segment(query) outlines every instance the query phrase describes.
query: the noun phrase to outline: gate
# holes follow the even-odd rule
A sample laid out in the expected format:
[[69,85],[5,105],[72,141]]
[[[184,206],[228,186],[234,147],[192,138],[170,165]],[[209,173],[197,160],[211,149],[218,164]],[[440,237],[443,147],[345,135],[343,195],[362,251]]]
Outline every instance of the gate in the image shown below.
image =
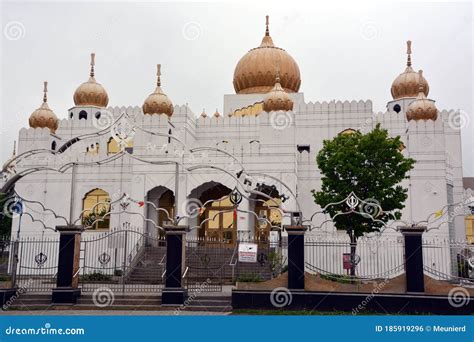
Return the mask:
[[116,230],[108,233],[90,235],[84,233],[81,241],[79,285],[85,293],[94,291],[99,288],[104,288],[115,293],[160,293],[163,287],[166,258],[166,241],[160,237],[153,237],[134,230]]
[[53,237],[48,238],[43,237],[39,238],[29,237],[10,242],[9,268],[11,271],[13,285],[23,288],[31,293],[42,293],[44,292],[51,293],[56,284],[58,260],[59,237]]

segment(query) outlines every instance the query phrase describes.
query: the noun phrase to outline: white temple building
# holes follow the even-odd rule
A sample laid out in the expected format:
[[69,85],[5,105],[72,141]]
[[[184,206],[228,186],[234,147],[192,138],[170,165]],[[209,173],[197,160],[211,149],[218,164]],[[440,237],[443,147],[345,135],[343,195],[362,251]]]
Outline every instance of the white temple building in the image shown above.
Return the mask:
[[[188,234],[223,239],[233,246],[241,233],[267,238],[271,234],[270,224],[260,222],[256,217],[265,217],[276,226],[282,223],[281,213],[273,208],[269,200],[247,193],[238,206],[238,213],[228,198],[218,201],[237,187],[245,195],[245,187],[263,192],[273,198],[287,211],[301,211],[305,220],[320,209],[314,202],[311,189],[320,189],[321,177],[315,159],[325,139],[357,130],[368,132],[379,122],[393,136],[401,135],[404,154],[416,160],[414,168],[403,184],[410,191],[401,219],[411,223],[422,221],[446,206],[463,200],[463,180],[460,130],[450,124],[460,114],[454,111],[437,109],[434,100],[429,98],[429,76],[415,70],[416,53],[412,64],[411,42],[408,42],[407,60],[400,60],[400,70],[393,70],[394,78],[386,112],[374,113],[371,100],[324,101],[320,99],[306,100],[300,86],[305,83],[295,58],[274,43],[271,37],[267,18],[266,29],[261,44],[246,53],[236,65],[233,82],[236,94],[224,94],[223,112],[204,112],[171,102],[174,95],[166,92],[166,65],[162,78],[159,64],[156,89],[147,97],[153,85],[144,85],[142,106],[115,107],[109,101],[105,85],[100,85],[100,60],[96,67],[93,53],[88,80],[77,88],[73,95],[73,106],[58,118],[48,106],[46,86],[42,105],[30,115],[29,127],[20,129],[16,156],[32,150],[49,150],[53,153],[36,153],[18,160],[14,166],[16,173],[31,168],[42,169],[19,179],[14,190],[23,198],[39,203],[70,221],[87,226],[86,235],[130,226],[152,235],[160,234],[155,225],[162,226],[168,219],[163,211],[156,211],[148,201],[166,210],[171,217],[186,217],[179,222],[195,228]],[[427,234],[458,240],[465,240],[464,218],[459,216],[442,224]],[[36,204],[26,204],[24,210],[49,227],[65,224],[63,220]],[[21,237],[57,234],[23,214],[21,225]],[[107,211],[118,212],[122,209],[118,201],[125,193],[132,201],[122,213],[90,225],[91,219]],[[338,235],[331,223],[311,231]],[[316,228],[329,217],[320,214],[311,223]],[[13,219],[12,236],[17,234],[19,216]],[[55,171],[68,163],[75,163],[63,172]],[[102,202],[117,202],[110,207]],[[388,90],[391,85],[379,84]]]

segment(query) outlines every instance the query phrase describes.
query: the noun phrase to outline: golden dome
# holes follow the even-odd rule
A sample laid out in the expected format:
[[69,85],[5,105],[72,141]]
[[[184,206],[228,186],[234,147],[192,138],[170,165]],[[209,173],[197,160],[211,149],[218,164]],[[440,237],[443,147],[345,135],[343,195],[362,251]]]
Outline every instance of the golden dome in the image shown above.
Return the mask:
[[157,66],[157,86],[154,92],[148,96],[144,103],[142,107],[144,114],[165,114],[171,117],[173,113],[174,109],[173,105],[171,101],[166,94],[162,91],[161,86],[161,66],[159,63]]
[[90,77],[88,81],[80,85],[76,90],[73,97],[76,106],[89,106],[106,107],[109,101],[107,92],[101,84],[97,83],[94,77],[95,54],[93,52],[91,55],[91,66]]
[[259,47],[252,49],[242,57],[235,68],[233,82],[235,90],[237,94],[244,94],[267,93],[274,87],[276,70],[280,70],[281,82],[281,86],[288,92],[298,92],[301,84],[300,71],[298,65],[295,61],[285,50],[275,46],[269,33],[269,17],[266,15],[266,32]]
[[51,133],[55,133],[55,132],[58,127],[58,119],[54,112],[50,109],[47,103],[47,83],[45,80],[44,85],[44,92],[43,101],[42,105],[31,114],[29,119],[29,123],[30,127],[35,128],[44,128],[46,127],[50,129]]
[[293,102],[286,91],[282,87],[280,83],[279,73],[277,71],[277,74],[273,89],[265,96],[263,106],[263,110],[267,112],[276,111],[289,111],[293,109]]
[[425,96],[427,96],[429,92],[429,85],[425,78],[421,77],[417,72],[413,70],[411,60],[411,41],[407,41],[407,66],[404,72],[399,75],[392,83],[391,92],[393,99],[398,99],[408,97],[416,97],[418,93],[419,84],[421,83],[423,87]]
[[[422,82],[419,85],[419,90],[417,98],[408,106],[406,114],[408,121],[413,120],[436,120],[437,118],[438,111],[435,105],[433,100],[427,99],[424,90]],[[422,72],[420,69],[419,74],[420,79],[422,79]]]

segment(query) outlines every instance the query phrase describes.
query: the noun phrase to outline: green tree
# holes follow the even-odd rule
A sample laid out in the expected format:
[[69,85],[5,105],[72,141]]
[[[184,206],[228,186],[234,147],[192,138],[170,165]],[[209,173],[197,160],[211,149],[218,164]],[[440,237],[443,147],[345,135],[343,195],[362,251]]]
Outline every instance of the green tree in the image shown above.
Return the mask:
[[[413,168],[415,160],[405,157],[401,152],[402,143],[399,136],[392,138],[388,136],[388,132],[378,124],[370,133],[363,134],[359,131],[347,134],[341,134],[330,140],[325,140],[316,160],[322,175],[322,186],[321,191],[312,190],[315,202],[322,207],[326,205],[344,200],[352,192],[369,204],[360,203],[357,209],[359,213],[335,216],[339,212],[346,212],[350,210],[348,206],[344,204],[327,207],[327,212],[333,220],[336,228],[340,230],[346,230],[351,240],[351,257],[354,261],[357,238],[364,234],[380,230],[383,226],[382,222],[373,221],[369,215],[385,223],[391,220],[399,219],[406,199],[408,190],[399,184],[403,179],[408,178],[408,172]],[[355,267],[351,267],[351,275],[355,276]]]
[[5,206],[8,199],[6,195],[4,193],[0,193],[0,237],[10,237],[11,233],[12,222],[11,215],[6,215],[5,210]]

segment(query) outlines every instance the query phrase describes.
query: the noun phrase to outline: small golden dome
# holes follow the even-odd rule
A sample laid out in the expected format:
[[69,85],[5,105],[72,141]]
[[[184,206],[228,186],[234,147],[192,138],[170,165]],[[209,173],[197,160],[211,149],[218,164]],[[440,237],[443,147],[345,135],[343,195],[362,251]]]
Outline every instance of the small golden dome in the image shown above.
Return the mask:
[[275,46],[269,33],[269,17],[266,15],[266,32],[259,47],[252,49],[242,57],[235,68],[233,82],[235,90],[237,94],[244,94],[267,93],[273,88],[275,79],[275,71],[279,69],[281,77],[281,86],[288,92],[298,92],[301,84],[300,71],[298,65],[295,61],[285,50]]
[[[419,85],[419,90],[417,98],[408,106],[406,114],[408,121],[413,120],[433,120],[433,121],[437,119],[438,111],[433,100],[427,99],[424,90],[422,82]],[[422,70],[419,70],[419,76],[422,80]]]
[[144,103],[142,107],[144,114],[165,114],[169,117],[171,117],[173,113],[174,109],[173,105],[171,101],[167,95],[162,91],[161,86],[161,64],[157,64],[157,86],[154,92],[148,96]]
[[107,92],[101,84],[97,83],[94,77],[95,53],[91,53],[91,67],[90,76],[88,81],[81,84],[76,90],[73,97],[76,106],[87,106],[106,107],[109,101]]
[[267,112],[276,111],[289,111],[293,109],[293,102],[286,91],[282,87],[280,83],[279,73],[277,70],[277,74],[273,89],[265,96],[263,106],[263,110]]
[[207,112],[206,114],[205,110],[204,108],[200,116],[203,118],[207,118]]
[[429,85],[425,78],[420,78],[420,74],[413,70],[411,60],[411,41],[407,41],[407,66],[404,72],[399,75],[394,81],[391,88],[391,93],[394,100],[407,97],[416,97],[418,93],[419,84],[421,83],[423,87],[425,96],[427,96],[429,92]]
[[31,114],[29,120],[29,124],[31,128],[44,128],[46,127],[50,129],[51,133],[55,133],[55,132],[58,127],[58,119],[54,112],[50,109],[47,103],[47,83],[45,80],[44,85],[44,92],[43,101],[42,105]]
[[216,107],[216,110],[213,116],[216,118],[222,117],[221,116],[221,115]]

